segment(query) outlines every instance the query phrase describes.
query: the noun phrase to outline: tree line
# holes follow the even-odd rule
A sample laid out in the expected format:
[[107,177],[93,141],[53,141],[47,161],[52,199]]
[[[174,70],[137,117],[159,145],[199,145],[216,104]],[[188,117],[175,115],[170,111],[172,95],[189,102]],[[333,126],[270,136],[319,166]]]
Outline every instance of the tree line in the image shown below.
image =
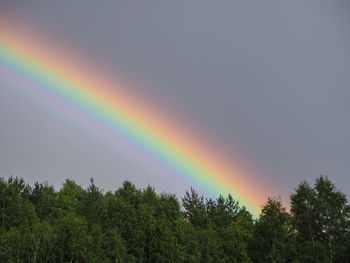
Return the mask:
[[179,201],[175,195],[166,193],[158,193],[150,186],[140,190],[127,180],[115,191],[103,192],[92,180],[87,190],[68,178],[58,192],[48,183],[36,183],[31,187],[21,178],[0,178],[0,262],[175,262],[298,263],[343,263],[350,262],[350,208],[346,196],[326,177],[320,176],[313,185],[303,182],[296,187],[290,198],[290,212],[283,207],[281,200],[277,198],[269,198],[261,210],[259,217],[255,218],[230,195],[220,196],[216,199],[206,198],[191,188]]

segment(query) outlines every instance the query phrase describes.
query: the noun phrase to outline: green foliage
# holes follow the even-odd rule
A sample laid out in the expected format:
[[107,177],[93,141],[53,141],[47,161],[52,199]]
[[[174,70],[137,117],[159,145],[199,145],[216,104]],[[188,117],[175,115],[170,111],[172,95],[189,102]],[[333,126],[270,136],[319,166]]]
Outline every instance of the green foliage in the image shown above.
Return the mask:
[[82,199],[83,199],[83,195],[85,194],[85,190],[80,186],[75,183],[74,181],[67,179],[58,193],[57,207],[59,211],[59,214],[62,215],[67,213],[76,212],[77,206]]
[[57,215],[56,207],[58,206],[56,205],[57,199],[57,194],[54,188],[46,183],[43,184],[41,183],[36,182],[33,188],[32,188],[28,198],[34,204],[37,216],[42,219],[50,217],[51,218],[55,218]]
[[200,195],[192,188],[191,188],[190,192],[186,192],[185,196],[182,199],[182,204],[185,210],[184,215],[185,217],[193,226],[198,227],[202,227],[206,225],[207,223],[208,217],[207,219],[208,214],[206,210],[206,205],[204,200],[204,196]]
[[279,262],[283,263],[292,262],[293,255],[291,255],[294,248],[293,236],[290,216],[282,205],[281,200],[269,198],[262,210],[260,217],[257,221],[255,227],[254,236],[252,244],[252,249],[253,253],[252,257],[255,262],[267,263],[268,262],[274,263]]
[[[313,258],[325,258],[324,262],[350,262],[349,255],[347,252],[349,242],[350,222],[350,207],[347,203],[346,196],[335,188],[334,184],[326,177],[322,176],[317,179],[313,188],[305,182],[301,183],[296,190],[296,193],[291,196],[291,209],[293,221],[299,240],[306,244],[310,249],[303,251],[302,255],[307,254],[310,252],[316,254]],[[317,254],[313,251],[322,252]]]
[[179,202],[175,195],[163,193],[159,194],[150,186],[139,190],[132,183],[127,181],[116,191],[105,193],[95,185],[93,179],[86,190],[68,178],[58,192],[47,183],[35,183],[33,187],[28,186],[23,179],[10,177],[7,181],[0,177],[0,262],[94,262],[98,263],[117,262],[172,262],[205,263],[209,262],[260,263],[324,263],[350,262],[350,209],[345,195],[338,191],[328,178],[320,176],[312,188],[307,182],[302,182],[291,197],[291,210],[290,214],[283,206],[281,200],[269,198],[263,207],[259,218],[255,218],[230,195],[226,197],[220,196],[216,199],[206,199],[192,188]]

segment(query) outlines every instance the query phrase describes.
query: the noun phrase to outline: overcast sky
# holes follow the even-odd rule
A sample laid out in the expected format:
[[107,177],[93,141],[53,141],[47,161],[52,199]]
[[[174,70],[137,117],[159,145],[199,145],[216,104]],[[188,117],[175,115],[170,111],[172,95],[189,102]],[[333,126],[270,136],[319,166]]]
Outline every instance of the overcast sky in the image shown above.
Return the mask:
[[[62,0],[58,1],[36,0],[0,0],[0,8],[16,19],[23,21],[48,37],[52,37],[81,54],[89,54],[91,61],[143,84],[135,87],[157,102],[159,106],[178,116],[184,116],[199,132],[203,132],[214,142],[225,147],[225,151],[239,156],[260,171],[258,176],[272,185],[277,191],[271,195],[281,195],[285,201],[296,185],[305,179],[311,182],[321,174],[327,174],[345,194],[350,195],[350,7],[349,1],[294,0],[290,1],[128,1]],[[60,110],[39,103],[35,104],[16,93],[10,91],[4,80],[0,85],[0,176],[6,177],[10,174],[23,177],[29,182],[47,180],[58,187],[68,177],[85,186],[92,175],[96,182],[107,190],[117,188],[123,180],[128,179],[142,187],[150,183],[159,191],[173,192],[182,195],[189,185],[176,183],[140,159],[135,159],[132,154],[109,143],[96,132],[87,130],[76,120],[56,113]]]

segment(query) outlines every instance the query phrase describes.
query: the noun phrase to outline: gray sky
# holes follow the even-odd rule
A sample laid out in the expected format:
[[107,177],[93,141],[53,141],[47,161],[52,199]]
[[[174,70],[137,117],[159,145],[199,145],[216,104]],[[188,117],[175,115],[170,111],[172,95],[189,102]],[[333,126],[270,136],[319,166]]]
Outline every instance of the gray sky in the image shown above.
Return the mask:
[[[89,54],[91,60],[143,84],[135,87],[177,116],[184,116],[197,130],[204,133],[216,143],[224,146],[227,152],[240,156],[261,171],[259,175],[263,180],[271,183],[276,191],[270,195],[281,195],[285,201],[293,189],[303,178],[311,182],[321,174],[327,174],[343,192],[350,196],[350,4],[346,1],[307,1],[303,0],[285,1],[119,1],[71,0],[49,1],[45,0],[27,1],[0,0],[0,8],[15,17],[20,18],[41,32],[84,54]],[[34,104],[25,97],[11,91],[0,82],[0,175],[6,177],[10,174],[23,177],[29,182],[47,180],[58,187],[67,176],[86,186],[91,175],[104,189],[115,189],[125,179],[129,179],[141,187],[151,183],[159,191],[173,192],[182,195],[189,185],[175,183],[139,158],[136,163],[133,154],[110,144],[97,131],[89,131],[72,117],[64,118],[59,109],[38,103]]]

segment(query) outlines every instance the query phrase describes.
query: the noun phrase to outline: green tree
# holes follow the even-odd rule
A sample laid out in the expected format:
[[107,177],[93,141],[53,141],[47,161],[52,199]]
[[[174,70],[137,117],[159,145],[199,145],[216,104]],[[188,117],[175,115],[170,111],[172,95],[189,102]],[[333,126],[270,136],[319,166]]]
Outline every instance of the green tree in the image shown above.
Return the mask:
[[25,208],[25,203],[30,193],[31,189],[24,181],[22,178],[15,178],[11,176],[6,183],[2,177],[0,183],[0,191],[1,189],[0,196],[0,218],[2,227],[6,230],[13,226],[18,226],[23,220],[26,216],[24,208]]
[[180,226],[178,234],[179,234],[179,240],[182,259],[180,262],[193,263],[197,263],[201,262],[202,255],[201,254],[201,248],[198,236],[198,228],[195,228],[191,223],[186,220],[181,220],[180,222]]
[[238,201],[233,200],[232,196],[230,195],[226,198],[220,195],[215,201],[211,199],[207,200],[206,204],[206,208],[208,216],[208,220],[212,221],[216,226],[227,226],[233,221],[234,221],[240,212],[240,207]]
[[251,249],[252,253],[252,258],[254,262],[269,263],[283,263],[292,262],[293,259],[291,253],[293,250],[293,243],[292,230],[290,216],[282,205],[281,200],[269,198],[267,202],[264,206],[255,226],[254,236]]
[[251,259],[248,246],[253,238],[254,228],[253,220],[251,214],[246,212],[239,212],[241,213],[234,218],[237,218],[224,228],[221,228],[222,233],[219,232],[219,236],[221,237],[221,248],[223,252],[223,257],[225,260],[225,262],[233,262],[250,263]]
[[126,248],[124,239],[121,236],[117,228],[109,228],[105,233],[103,239],[103,247],[107,257],[109,258],[110,262],[122,263],[127,262],[135,262],[135,259],[131,256],[127,254],[127,250]]
[[334,184],[326,176],[320,176],[315,183],[314,188],[310,187],[306,182],[301,183],[296,190],[296,193],[291,196],[291,209],[294,225],[300,237],[311,243],[311,245],[322,246],[326,249],[328,262],[345,262],[349,259],[345,252],[346,250],[346,242],[347,236],[350,230],[349,224],[350,212],[350,208],[345,195],[335,188]]
[[36,211],[37,216],[42,219],[49,217],[53,218],[57,217],[57,194],[53,186],[50,186],[46,181],[44,184],[36,182],[33,188],[32,188],[28,198],[34,204]]
[[193,225],[197,227],[203,227],[207,224],[208,220],[207,212],[206,210],[206,206],[203,195],[199,195],[191,186],[190,192],[186,191],[185,195],[182,199],[182,205],[184,209],[184,213],[185,219],[187,219]]
[[107,215],[106,205],[104,197],[102,192],[94,183],[93,178],[91,178],[89,187],[88,187],[87,191],[84,191],[80,201],[78,202],[77,209],[77,214],[85,218],[88,223],[90,229],[94,224],[98,224],[102,226],[104,222]]
[[73,181],[69,179],[66,179],[66,180],[58,193],[58,198],[57,202],[58,204],[59,213],[61,216],[66,214],[69,213],[76,213],[77,211],[77,206],[78,204],[82,199],[84,195],[85,191],[80,185],[78,185]]
[[55,223],[56,245],[56,253],[58,262],[88,262],[90,253],[89,249],[92,240],[90,235],[88,233],[88,228],[86,220],[79,217],[72,213],[70,213],[58,219]]

